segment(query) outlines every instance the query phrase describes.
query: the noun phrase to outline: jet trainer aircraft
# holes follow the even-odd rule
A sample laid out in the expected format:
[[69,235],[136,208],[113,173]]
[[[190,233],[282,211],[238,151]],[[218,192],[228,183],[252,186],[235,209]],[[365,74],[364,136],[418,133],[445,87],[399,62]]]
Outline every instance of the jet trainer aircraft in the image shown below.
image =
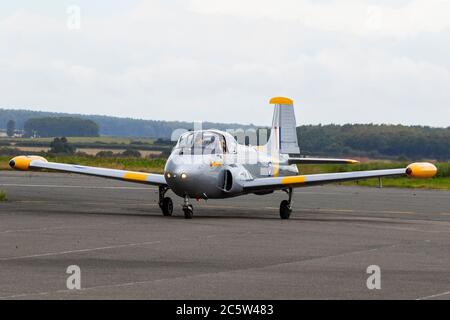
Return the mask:
[[173,201],[165,195],[169,189],[184,199],[183,209],[185,218],[190,219],[193,215],[193,207],[190,203],[190,199],[216,199],[229,198],[249,194],[266,195],[280,189],[288,194],[288,198],[280,203],[280,219],[288,219],[292,211],[293,188],[311,186],[344,181],[378,177],[407,175],[411,177],[426,178],[434,177],[438,169],[431,163],[413,163],[405,168],[306,175],[299,175],[297,164],[317,163],[351,164],[359,161],[344,159],[310,158],[301,157],[297,139],[295,115],[291,98],[275,97],[269,101],[274,106],[273,122],[268,143],[262,146],[248,146],[239,144],[230,133],[216,130],[204,130],[187,132],[181,135],[165,165],[164,174],[154,174],[49,162],[40,156],[19,156],[12,159],[9,163],[12,168],[20,170],[44,169],[90,175],[159,186],[159,205],[164,216],[171,216],[173,211]]

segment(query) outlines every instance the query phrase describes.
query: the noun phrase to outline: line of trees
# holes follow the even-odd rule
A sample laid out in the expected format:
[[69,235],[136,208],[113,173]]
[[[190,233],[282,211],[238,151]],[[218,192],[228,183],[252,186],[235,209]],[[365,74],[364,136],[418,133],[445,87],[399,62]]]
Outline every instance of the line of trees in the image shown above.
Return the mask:
[[94,137],[99,136],[99,127],[94,121],[72,117],[46,117],[44,118],[32,118],[27,120],[24,125],[24,133],[26,137],[31,137],[35,136],[40,137],[51,137],[64,136],[68,137],[72,136],[83,137]]
[[[16,123],[16,128],[20,130],[24,128],[25,123],[31,118],[56,117],[73,117],[91,120],[98,124],[100,135],[109,136],[134,137],[150,137],[155,138],[170,139],[173,132],[177,129],[193,129],[193,123],[180,121],[164,121],[124,118],[96,115],[86,115],[48,112],[38,111],[24,110],[4,109],[0,108],[0,128],[6,128],[7,121],[12,118]],[[243,128],[244,130],[250,128],[255,128],[255,125],[244,125],[235,123],[230,124],[206,122],[202,124],[204,129],[209,129],[213,128],[221,130]]]
[[381,158],[390,157],[410,159],[434,159],[446,161],[450,159],[450,127],[446,128],[434,128],[422,126],[383,125],[367,124],[349,124],[345,125],[313,125],[301,126],[297,128],[297,133],[301,152],[308,155],[358,156],[365,156],[373,158]]
[[[436,128],[425,126],[384,125],[366,124],[355,124],[337,125],[331,124],[329,125],[304,125],[297,128],[298,139],[302,154],[324,156],[357,156],[377,158],[432,159],[450,161],[450,127],[444,128]],[[78,119],[78,126],[74,127],[68,124],[61,125],[61,114],[20,110],[10,110],[0,109],[0,128],[5,128],[9,119],[16,121],[16,130],[26,126],[25,131],[28,136],[33,136],[35,130],[39,136],[96,136],[101,135],[145,137],[151,137],[159,139],[157,144],[162,146],[166,141],[170,140],[173,130],[180,128],[187,129],[192,129],[192,123],[185,122],[141,120],[101,116],[94,116],[80,115]],[[205,123],[204,128],[215,128],[220,130],[241,128],[245,130],[257,127],[249,125]],[[46,132],[39,132],[33,119],[38,115],[47,115],[44,125]],[[60,123],[57,125],[51,125],[52,120]],[[33,125],[28,124],[30,120]]]

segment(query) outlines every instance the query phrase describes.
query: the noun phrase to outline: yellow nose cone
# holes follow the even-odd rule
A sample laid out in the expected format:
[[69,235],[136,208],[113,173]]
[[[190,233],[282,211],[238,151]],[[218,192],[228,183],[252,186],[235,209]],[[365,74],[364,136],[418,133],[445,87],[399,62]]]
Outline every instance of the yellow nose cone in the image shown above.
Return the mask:
[[437,172],[437,167],[430,163],[413,163],[408,166],[406,170],[407,175],[417,178],[430,178],[435,176]]
[[48,161],[44,158],[39,156],[17,156],[10,160],[9,164],[11,168],[24,171],[28,170],[31,162],[35,160],[46,162]]

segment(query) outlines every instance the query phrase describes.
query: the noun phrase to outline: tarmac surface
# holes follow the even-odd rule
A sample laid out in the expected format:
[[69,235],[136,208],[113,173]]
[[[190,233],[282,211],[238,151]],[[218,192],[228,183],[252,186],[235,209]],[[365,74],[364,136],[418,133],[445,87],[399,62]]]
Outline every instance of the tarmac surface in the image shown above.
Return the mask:
[[[290,220],[280,220],[278,210],[279,202],[287,197],[281,192],[265,196],[253,195],[225,200],[194,203],[194,219],[185,220],[181,210],[181,200],[172,194],[175,204],[174,217],[163,217],[157,204],[157,188],[79,175],[2,171],[0,175],[0,189],[7,192],[8,201],[0,203],[0,299],[7,299],[450,299],[450,191],[438,191],[329,186],[295,189],[294,210]],[[65,272],[71,264],[81,268],[81,290],[68,290],[65,283],[70,275]],[[381,273],[381,289],[368,290],[366,283],[369,276],[366,269],[371,265],[379,266]]]

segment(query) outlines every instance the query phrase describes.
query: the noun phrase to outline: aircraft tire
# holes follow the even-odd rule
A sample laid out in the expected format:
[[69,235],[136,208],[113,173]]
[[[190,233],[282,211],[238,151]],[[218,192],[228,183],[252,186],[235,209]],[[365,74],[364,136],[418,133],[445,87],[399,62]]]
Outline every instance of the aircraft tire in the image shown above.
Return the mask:
[[172,216],[173,210],[173,202],[171,198],[169,197],[165,197],[163,200],[161,208],[164,216]]
[[283,200],[280,205],[280,218],[284,220],[285,219],[289,219],[292,211],[289,201],[285,200]]

